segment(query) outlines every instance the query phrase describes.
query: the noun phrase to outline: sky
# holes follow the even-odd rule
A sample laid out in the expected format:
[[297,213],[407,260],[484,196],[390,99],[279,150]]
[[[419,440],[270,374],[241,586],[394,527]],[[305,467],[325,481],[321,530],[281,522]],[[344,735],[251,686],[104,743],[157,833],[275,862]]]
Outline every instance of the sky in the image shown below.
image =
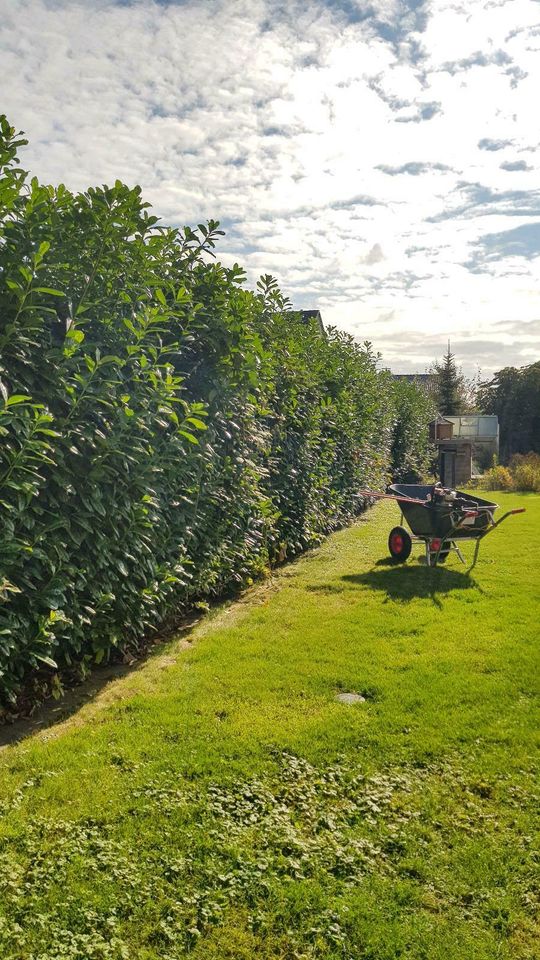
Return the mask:
[[447,341],[466,375],[486,376],[506,365],[522,366],[540,359],[540,2],[536,0],[287,0],[0,0],[0,111],[30,139],[22,155],[23,166],[45,183],[63,183],[76,190],[118,179],[143,186],[143,194],[166,225],[191,224],[217,218],[226,232],[218,252],[223,263],[245,266],[250,287],[261,273],[273,274],[296,308],[319,308],[324,321],[371,342],[393,372],[422,372],[446,351]]

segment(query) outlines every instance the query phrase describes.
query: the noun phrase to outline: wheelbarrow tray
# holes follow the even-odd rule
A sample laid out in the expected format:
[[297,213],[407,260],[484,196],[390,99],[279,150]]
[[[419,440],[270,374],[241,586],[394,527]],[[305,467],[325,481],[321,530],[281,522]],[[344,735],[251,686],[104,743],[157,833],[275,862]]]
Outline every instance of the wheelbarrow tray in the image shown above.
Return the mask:
[[[400,508],[415,537],[443,539],[450,536],[452,540],[481,538],[494,523],[493,514],[499,505],[461,491],[456,491],[456,498],[452,501],[445,501],[438,498],[433,503],[431,496],[433,489],[432,485],[393,484],[388,487],[388,492],[400,498]],[[425,501],[425,505],[414,502],[407,502],[407,499]],[[467,516],[469,512],[474,515]]]

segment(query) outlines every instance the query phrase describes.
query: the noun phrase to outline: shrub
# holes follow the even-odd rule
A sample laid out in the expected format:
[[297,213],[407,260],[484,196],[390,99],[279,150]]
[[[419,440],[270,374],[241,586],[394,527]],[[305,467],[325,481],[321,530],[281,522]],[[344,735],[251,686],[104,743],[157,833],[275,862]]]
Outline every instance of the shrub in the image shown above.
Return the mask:
[[507,467],[500,465],[494,465],[485,472],[478,480],[478,484],[482,489],[497,490],[511,490],[513,487],[513,478],[511,472]]
[[513,456],[508,467],[496,464],[484,473],[477,484],[484,489],[516,491],[540,491],[540,455],[536,453],[530,453],[526,455],[518,454]]
[[530,453],[525,455],[518,454],[513,456],[510,462],[510,470],[512,474],[513,482],[513,489],[521,491],[529,491],[540,492],[540,454],[534,453]]

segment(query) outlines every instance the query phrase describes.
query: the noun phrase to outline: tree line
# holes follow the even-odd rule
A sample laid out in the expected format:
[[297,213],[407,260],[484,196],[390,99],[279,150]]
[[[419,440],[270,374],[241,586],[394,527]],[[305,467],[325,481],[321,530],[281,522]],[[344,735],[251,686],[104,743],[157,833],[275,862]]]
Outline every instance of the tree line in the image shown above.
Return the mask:
[[507,367],[497,372],[492,379],[481,384],[478,393],[478,405],[483,412],[498,415],[500,428],[500,459],[507,464],[515,454],[540,453],[540,360],[521,368]]

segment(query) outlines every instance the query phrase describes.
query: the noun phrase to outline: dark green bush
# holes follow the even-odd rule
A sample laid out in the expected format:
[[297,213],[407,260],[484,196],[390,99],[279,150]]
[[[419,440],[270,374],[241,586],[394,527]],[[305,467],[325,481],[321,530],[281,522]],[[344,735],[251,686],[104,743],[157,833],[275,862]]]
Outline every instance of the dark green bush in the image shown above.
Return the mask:
[[[255,293],[243,288],[244,273],[238,266],[226,268],[213,260],[218,223],[177,230],[162,227],[135,190],[120,183],[74,195],[63,187],[44,187],[18,169],[16,153],[22,142],[4,118],[0,120],[0,698],[13,703],[28,675],[99,662],[116,647],[137,642],[194,602],[247,582],[272,563],[299,552],[354,516],[364,503],[353,495],[359,487],[385,484],[400,417],[390,376],[380,371],[369,348],[334,329],[326,337],[290,309],[271,277],[263,277]],[[413,438],[401,440],[400,455],[420,469],[423,452]]]

